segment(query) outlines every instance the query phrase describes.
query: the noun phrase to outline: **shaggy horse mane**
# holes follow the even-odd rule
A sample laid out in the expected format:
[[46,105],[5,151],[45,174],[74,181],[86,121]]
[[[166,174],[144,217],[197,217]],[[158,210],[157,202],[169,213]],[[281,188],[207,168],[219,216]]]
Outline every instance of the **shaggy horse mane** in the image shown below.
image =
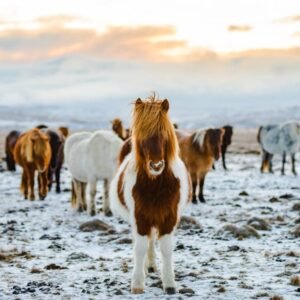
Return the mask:
[[163,100],[157,99],[155,95],[149,97],[142,101],[139,97],[135,102],[133,113],[132,130],[132,134],[133,144],[136,148],[136,143],[144,141],[156,135],[161,136],[166,139],[167,143],[166,156],[169,161],[174,159],[178,152],[178,144],[173,124],[170,119],[168,113],[169,107],[169,103],[167,99]]
[[[21,152],[28,162],[33,162],[33,153],[38,156],[44,153],[45,149],[48,147],[46,141],[50,140],[49,139],[46,134],[41,131],[40,130],[35,128],[22,135],[22,137],[24,140],[22,144],[22,148]],[[33,140],[35,141],[34,146],[33,144]]]

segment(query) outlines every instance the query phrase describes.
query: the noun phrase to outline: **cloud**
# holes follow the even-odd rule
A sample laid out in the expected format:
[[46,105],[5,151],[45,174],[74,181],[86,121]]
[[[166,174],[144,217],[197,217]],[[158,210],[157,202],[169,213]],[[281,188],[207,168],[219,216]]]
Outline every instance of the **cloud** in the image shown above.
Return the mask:
[[167,52],[177,49],[183,49],[187,46],[185,41],[174,38],[176,31],[172,26],[142,26],[136,27],[118,26],[110,27],[104,32],[100,33],[92,29],[65,28],[63,24],[74,19],[73,17],[65,16],[59,16],[54,18],[47,18],[42,20],[45,25],[43,28],[27,30],[21,29],[8,29],[0,32],[0,59],[23,60],[29,60],[46,59],[50,57],[57,57],[72,54],[82,54],[105,58],[124,59],[159,60],[164,58]]
[[84,20],[82,17],[69,15],[51,15],[49,16],[43,16],[36,19],[35,22],[39,23],[39,25],[50,27],[50,26],[61,27],[62,27],[69,23],[80,20]]
[[248,25],[231,25],[227,27],[227,30],[230,32],[247,32],[252,30],[252,27]]
[[295,23],[300,22],[300,15],[291,15],[293,16],[289,16],[282,18],[274,20],[275,23]]

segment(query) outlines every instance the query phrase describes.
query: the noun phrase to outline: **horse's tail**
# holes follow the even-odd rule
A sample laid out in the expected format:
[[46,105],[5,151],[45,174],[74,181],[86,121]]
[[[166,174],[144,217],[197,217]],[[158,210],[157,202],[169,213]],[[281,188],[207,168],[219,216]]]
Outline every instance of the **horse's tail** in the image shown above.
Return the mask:
[[262,129],[263,129],[263,126],[260,126],[258,130],[257,137],[257,141],[260,145],[261,141],[261,137],[260,137]]
[[72,180],[71,189],[71,205],[74,209],[76,206],[76,202],[77,202],[74,183]]

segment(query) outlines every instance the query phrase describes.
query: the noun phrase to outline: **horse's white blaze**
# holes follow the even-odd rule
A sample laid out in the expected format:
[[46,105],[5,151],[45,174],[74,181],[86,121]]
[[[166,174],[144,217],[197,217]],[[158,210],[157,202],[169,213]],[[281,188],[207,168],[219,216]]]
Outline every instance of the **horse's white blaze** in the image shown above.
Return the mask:
[[[89,183],[90,187],[90,201],[89,208],[90,212],[95,208],[95,204],[96,182],[99,180],[103,180],[107,179],[109,183],[117,169],[118,161],[118,154],[123,143],[113,132],[101,130],[94,133],[85,132],[79,133],[75,133],[66,139],[65,148],[64,150],[66,163],[73,178],[81,182]],[[104,202],[108,200],[105,198]]]

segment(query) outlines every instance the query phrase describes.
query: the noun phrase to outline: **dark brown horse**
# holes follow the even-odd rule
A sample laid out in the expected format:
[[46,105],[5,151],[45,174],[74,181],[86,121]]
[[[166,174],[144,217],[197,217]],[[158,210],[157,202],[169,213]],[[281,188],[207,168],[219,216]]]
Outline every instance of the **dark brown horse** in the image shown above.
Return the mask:
[[64,159],[64,151],[63,153],[64,143],[65,139],[61,131],[56,132],[56,131],[51,130],[47,130],[46,133],[49,138],[51,149],[52,154],[49,168],[48,169],[48,185],[49,191],[51,190],[53,181],[53,177],[55,174],[56,188],[56,193],[60,193],[61,192],[60,183],[60,174]]
[[6,136],[5,145],[6,158],[7,170],[10,171],[16,171],[16,166],[13,153],[14,152],[14,148],[19,137],[21,133],[18,131],[14,131],[16,130],[12,131]]
[[19,164],[23,169],[21,184],[21,190],[23,193],[26,200],[29,196],[30,201],[35,199],[34,188],[35,171],[39,172],[38,173],[39,197],[41,201],[46,197],[48,190],[48,180],[47,173],[51,158],[51,149],[48,136],[40,130],[36,128],[22,134],[18,139],[14,149],[14,158],[17,164]]

